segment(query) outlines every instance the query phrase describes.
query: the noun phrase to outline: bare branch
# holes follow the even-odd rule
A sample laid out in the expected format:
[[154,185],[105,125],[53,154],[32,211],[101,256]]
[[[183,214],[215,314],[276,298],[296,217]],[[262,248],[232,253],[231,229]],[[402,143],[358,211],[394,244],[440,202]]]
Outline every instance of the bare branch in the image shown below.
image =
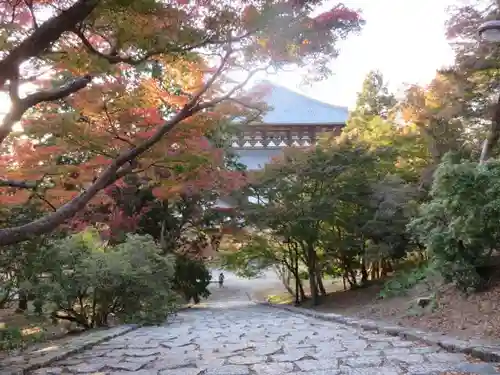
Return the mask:
[[[235,103],[253,111],[255,111],[253,115],[247,118],[245,122],[239,124],[239,126],[244,126],[249,124],[253,122],[263,114],[266,111],[261,108],[257,106],[251,105],[240,100],[235,98],[228,98],[227,100]],[[240,117],[241,116],[237,115],[233,117],[233,120]]]
[[86,74],[85,76],[74,79],[69,83],[58,88],[53,90],[41,91],[37,92],[26,97],[22,99],[20,104],[27,109],[33,106],[42,102],[54,101],[57,100],[62,99],[86,87],[92,80],[92,76]]
[[116,128],[115,121],[111,118],[111,114],[109,112],[106,102],[104,102],[103,105],[103,110],[109,123],[113,130],[104,130],[108,133],[112,135],[118,140],[119,140],[132,147],[135,147],[135,144],[129,140],[119,135],[118,129]]
[[27,181],[22,181],[6,179],[0,179],[0,187],[9,187],[25,189],[34,189],[39,185],[35,182]]
[[243,88],[251,79],[255,74],[261,71],[265,71],[270,67],[266,65],[266,67],[255,69],[248,74],[246,79],[237,85],[236,85],[224,95],[220,97],[210,101],[197,105],[196,110],[200,110],[212,107],[223,101],[228,100],[236,92]]
[[261,108],[261,107],[247,103],[246,103],[243,101],[236,98],[228,98],[227,100],[235,103],[253,111],[254,111],[258,112],[257,117],[264,113],[266,111]]
[[119,56],[116,52],[117,46],[112,47],[113,52],[106,54],[99,51],[92,45],[81,29],[73,29],[73,33],[78,36],[87,50],[93,54],[108,61],[110,64],[125,63],[131,65],[138,65],[157,55],[168,52],[169,53],[180,53],[189,51],[203,46],[207,44],[209,40],[208,38],[203,39],[202,41],[194,45],[176,46],[173,45],[169,47],[160,48],[149,51],[141,57],[125,57]]
[[201,90],[191,98],[190,103],[197,104],[199,100],[213,84],[217,78],[221,75],[224,69],[225,68],[230,56],[231,56],[232,50],[230,46],[228,46],[228,49],[224,57],[223,57],[219,66],[215,73],[211,76],[207,82]]
[[199,42],[191,45],[187,44],[182,46],[178,46],[174,44],[155,49],[146,53],[141,57],[125,57],[119,56],[116,52],[117,46],[112,47],[112,53],[105,54],[99,51],[93,46],[85,35],[83,30],[75,28],[73,31],[80,39],[87,50],[99,57],[105,59],[111,64],[124,63],[131,65],[137,65],[146,61],[152,57],[165,53],[169,53],[171,54],[188,52],[207,45],[217,45],[230,44],[246,38],[257,30],[253,30],[236,37],[230,37],[226,39],[215,39],[209,36],[204,38]]
[[[151,51],[146,54],[140,58],[122,57],[115,53],[106,54],[99,51],[95,48],[85,36],[83,31],[78,29],[74,29],[73,31],[79,38],[82,42],[86,49],[93,54],[108,61],[109,63],[113,64],[122,63],[126,63],[130,65],[137,65],[158,54],[162,52],[158,51]],[[116,50],[113,47],[112,50]]]
[[33,26],[36,30],[38,28],[37,19],[36,21],[35,13],[33,7],[33,0],[24,0],[24,2],[29,10],[32,18],[33,20]]
[[483,164],[488,161],[490,157],[500,138],[500,96],[499,96],[496,103],[492,120],[487,136],[483,144],[482,151],[480,157],[479,163]]
[[28,59],[32,57],[40,56],[45,51],[56,41],[57,41],[64,32],[74,29],[75,25],[81,22],[87,18],[100,2],[100,0],[78,0],[71,7],[45,22],[15,48],[11,50],[9,54],[0,61],[0,88],[4,86],[7,80],[15,76],[19,65]]
[[[69,83],[59,88],[51,90],[36,92],[21,99],[19,98],[12,101],[12,108],[9,113],[5,116],[0,125],[0,143],[10,134],[13,125],[22,118],[23,115],[29,108],[42,102],[53,101],[64,98],[71,94],[76,92],[86,87],[91,82],[92,77],[88,75],[75,79]],[[11,93],[11,100],[15,97],[14,93]],[[15,81],[11,81],[11,86]]]
[[54,212],[57,211],[57,208],[44,197],[40,194],[35,192],[34,195],[34,196],[42,201],[54,211]]

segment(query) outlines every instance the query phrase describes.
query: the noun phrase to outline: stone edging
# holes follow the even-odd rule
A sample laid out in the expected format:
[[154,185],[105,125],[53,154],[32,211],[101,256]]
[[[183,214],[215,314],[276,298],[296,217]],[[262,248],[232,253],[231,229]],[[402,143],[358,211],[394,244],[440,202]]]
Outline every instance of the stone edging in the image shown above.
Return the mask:
[[384,322],[353,318],[333,313],[324,313],[294,306],[273,304],[268,302],[259,302],[260,305],[273,307],[319,319],[339,323],[369,331],[373,331],[393,336],[398,336],[406,340],[417,341],[430,345],[436,345],[450,352],[464,353],[480,359],[487,362],[496,362],[500,361],[500,345],[496,345],[488,342],[477,340],[461,340],[441,334],[435,334],[411,328],[394,325]]
[[[57,342],[52,345],[47,345],[39,349],[25,352],[17,356],[9,358],[1,363],[0,368],[1,375],[23,375],[40,368],[48,366],[55,362],[66,358],[71,355],[81,352],[96,345],[127,333],[140,327],[137,325],[124,325],[108,329],[87,333],[76,337],[72,337],[59,348]],[[47,350],[54,346],[57,348],[52,351]]]

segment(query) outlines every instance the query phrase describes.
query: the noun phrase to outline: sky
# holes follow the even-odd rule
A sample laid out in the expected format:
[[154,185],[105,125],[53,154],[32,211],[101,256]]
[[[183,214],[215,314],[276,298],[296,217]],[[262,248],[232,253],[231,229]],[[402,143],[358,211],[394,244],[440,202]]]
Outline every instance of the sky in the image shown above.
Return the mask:
[[[355,105],[356,94],[360,89],[364,78],[370,70],[380,69],[392,90],[397,91],[403,84],[414,83],[424,84],[430,81],[438,68],[450,64],[453,59],[453,53],[444,36],[446,15],[446,8],[456,2],[452,0],[343,0],[344,5],[357,9],[361,9],[363,17],[366,21],[363,31],[358,35],[353,35],[340,44],[340,57],[332,63],[334,75],[328,79],[310,86],[301,86],[301,77],[296,73],[283,73],[267,79],[325,102],[351,108]],[[335,5],[338,1],[329,1],[325,6],[325,10]]]
[[[432,79],[437,69],[452,62],[453,53],[444,36],[445,30],[446,8],[461,0],[328,0],[318,12],[329,10],[340,1],[351,8],[360,9],[366,24],[359,35],[353,35],[339,44],[340,56],[332,62],[333,76],[321,82],[310,85],[301,85],[302,78],[299,73],[284,73],[263,77],[286,87],[327,103],[354,108],[357,94],[367,73],[371,70],[378,69],[382,72],[391,89],[395,91],[402,88],[403,84],[414,83],[425,84]],[[7,111],[8,103],[0,98],[1,113]]]

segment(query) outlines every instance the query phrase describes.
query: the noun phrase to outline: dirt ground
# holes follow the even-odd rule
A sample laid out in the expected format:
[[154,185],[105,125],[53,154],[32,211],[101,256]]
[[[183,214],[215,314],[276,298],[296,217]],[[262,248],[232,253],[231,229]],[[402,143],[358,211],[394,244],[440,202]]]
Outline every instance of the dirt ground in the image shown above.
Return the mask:
[[[453,285],[443,285],[433,291],[418,286],[402,296],[383,299],[378,298],[379,293],[383,287],[383,282],[375,283],[367,287],[354,290],[344,291],[342,285],[337,282],[332,285],[327,285],[328,295],[323,298],[321,305],[314,307],[307,301],[301,306],[324,312],[332,312],[344,315],[389,322],[408,327],[412,327],[431,332],[439,332],[459,338],[467,339],[500,340],[500,284],[493,286],[487,291],[466,297],[457,292]],[[281,292],[275,291],[267,294],[275,294],[269,298],[273,303],[292,303],[292,298]],[[418,297],[428,297],[432,291],[435,295],[436,305],[422,308],[417,305]]]
[[14,344],[12,348],[0,347],[0,360],[9,355],[13,355],[29,346],[32,346],[42,342],[52,342],[65,337],[71,334],[78,334],[74,330],[74,326],[64,321],[60,321],[56,324],[44,317],[38,317],[29,313],[24,314],[16,313],[15,307],[0,309],[0,329],[5,329],[6,327],[20,329],[23,338],[4,339],[3,346],[8,341]]
[[[10,306],[0,310],[0,363],[3,358],[15,355],[27,349],[31,349],[46,346],[47,344],[54,345],[81,334],[87,333],[75,323],[63,319],[59,319],[55,322],[50,318],[48,312],[41,317],[33,313],[33,305],[29,303],[27,313],[16,313],[16,305]],[[113,317],[109,317],[108,322],[110,328],[120,324]],[[5,330],[7,327],[9,331],[13,329],[20,331],[21,337],[16,333],[5,336]],[[94,328],[97,329],[107,329],[105,328]]]

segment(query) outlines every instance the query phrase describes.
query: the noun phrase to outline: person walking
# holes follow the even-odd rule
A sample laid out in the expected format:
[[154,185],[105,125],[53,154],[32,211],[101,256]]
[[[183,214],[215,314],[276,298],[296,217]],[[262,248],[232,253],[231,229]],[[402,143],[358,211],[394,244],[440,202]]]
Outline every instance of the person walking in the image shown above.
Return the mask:
[[223,287],[224,279],[224,274],[221,272],[219,275],[219,288],[222,288]]

